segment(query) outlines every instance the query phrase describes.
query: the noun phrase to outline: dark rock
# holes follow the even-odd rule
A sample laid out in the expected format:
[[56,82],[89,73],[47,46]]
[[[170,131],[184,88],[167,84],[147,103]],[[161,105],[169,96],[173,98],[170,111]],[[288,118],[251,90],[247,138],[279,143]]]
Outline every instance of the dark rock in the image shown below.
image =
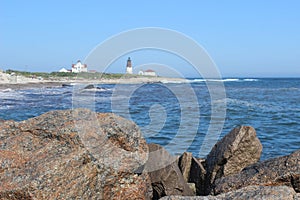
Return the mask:
[[73,84],[68,83],[64,83],[63,82],[62,87],[73,87]]
[[213,147],[206,160],[206,169],[205,186],[205,190],[202,194],[206,195],[212,193],[212,186],[216,179],[238,173],[244,168],[249,165],[257,162],[260,158],[262,146],[259,140],[256,136],[256,132],[252,127],[246,126],[241,126],[234,129]]
[[181,172],[183,176],[185,181],[187,182],[189,181],[191,165],[192,163],[192,153],[186,152],[184,152],[179,158],[178,165]]
[[203,165],[203,164],[205,161],[206,160],[197,159],[193,157],[192,159],[191,166],[189,181],[189,182],[194,183],[195,183],[196,189],[196,194],[199,195],[205,190],[205,181],[206,171]]
[[296,174],[291,174],[291,183],[294,189],[297,193],[300,193],[300,173]]
[[85,86],[84,89],[93,89],[97,88],[93,85],[92,84]]
[[288,186],[294,188],[295,191],[299,192],[300,160],[300,149],[290,155],[272,159],[262,162],[254,164],[246,168],[241,172],[237,174],[219,179],[215,181],[215,185],[214,192],[216,194],[224,193],[230,191],[236,190],[250,185],[273,186]]
[[138,128],[134,123],[113,114],[98,114],[85,109],[75,109],[77,110],[53,111],[19,123],[8,121],[0,124],[0,199],[152,199],[152,192],[150,178],[147,173],[137,174],[133,171],[146,162],[148,154],[148,147]]
[[204,190],[204,180],[206,172],[202,164],[205,160],[197,159],[192,156],[192,153],[184,152],[182,156],[179,157],[178,162],[179,169],[180,169],[186,182],[191,183],[193,183],[196,189],[196,192],[193,193],[197,194],[199,194],[201,193],[199,192]]
[[153,189],[153,199],[158,199],[164,196],[175,195],[182,195],[187,196],[194,195],[193,191],[192,191],[184,180],[176,161],[176,158],[170,155],[162,146],[155,144],[149,144],[149,158],[145,166],[144,170],[148,172],[150,176]]
[[106,91],[109,90],[101,87],[95,86],[91,84],[86,86],[85,86],[82,91],[82,92],[87,91]]
[[249,186],[244,188],[243,188],[236,191],[230,192],[216,196],[197,196],[193,197],[173,196],[167,196],[160,199],[161,200],[226,200],[230,199],[235,200],[245,200],[243,199],[260,200],[262,199],[267,200],[297,200],[299,197],[292,188],[284,186]]
[[166,196],[158,200],[219,200],[222,199],[215,196],[180,196],[176,195],[178,196]]
[[190,183],[194,183],[196,188],[196,194],[200,194],[204,189],[204,180],[206,172],[202,164],[205,160],[197,159],[192,156],[192,153],[184,152],[183,155],[180,156],[178,160],[178,165],[181,171],[186,182]]
[[244,199],[259,200],[263,199],[268,200],[293,200],[296,194],[293,188],[288,187],[284,186],[250,186],[231,192],[217,196],[223,197],[221,198],[226,199]]

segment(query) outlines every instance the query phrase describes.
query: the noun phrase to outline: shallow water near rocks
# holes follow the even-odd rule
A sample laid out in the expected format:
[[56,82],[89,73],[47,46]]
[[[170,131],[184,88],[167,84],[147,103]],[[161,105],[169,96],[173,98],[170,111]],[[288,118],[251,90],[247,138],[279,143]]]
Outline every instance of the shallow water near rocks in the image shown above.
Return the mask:
[[[16,90],[7,89],[0,91],[0,118],[19,121],[40,115],[50,110],[65,109],[71,109],[79,105],[89,108],[98,112],[113,112],[134,121],[140,127],[147,142],[153,142],[163,145],[173,154],[180,154],[185,151],[189,151],[198,157],[204,157],[210,149],[200,149],[204,138],[207,133],[209,125],[212,120],[211,111],[212,101],[205,82],[201,79],[190,79],[190,83],[155,83],[134,85],[132,84],[124,85],[105,84],[101,85],[102,90],[84,91],[75,90],[74,87],[59,87]],[[277,156],[286,155],[300,148],[300,79],[293,78],[289,79],[275,79],[267,78],[257,79],[235,78],[222,80],[225,86],[226,98],[219,101],[226,101],[226,109],[225,122],[218,140],[236,126],[241,125],[249,125],[254,127],[263,146],[262,160]],[[188,93],[186,88],[192,89],[195,95],[195,99]],[[222,119],[215,119],[214,123],[221,123]]]

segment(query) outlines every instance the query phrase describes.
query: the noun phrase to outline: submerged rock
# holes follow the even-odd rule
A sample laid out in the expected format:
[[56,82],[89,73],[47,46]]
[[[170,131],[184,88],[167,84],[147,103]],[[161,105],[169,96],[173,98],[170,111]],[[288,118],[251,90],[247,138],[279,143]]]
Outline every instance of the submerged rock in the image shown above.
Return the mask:
[[136,174],[134,171],[146,162],[148,154],[148,147],[137,126],[132,122],[112,114],[98,114],[85,109],[77,109],[75,110],[55,111],[49,112],[38,117],[21,122],[8,121],[0,123],[0,199],[115,199],[152,199],[152,191],[150,179],[148,173]]
[[216,180],[215,184],[214,193],[218,194],[239,189],[250,185],[273,186],[279,186],[279,185],[292,187],[295,191],[299,193],[300,183],[300,149],[290,155],[272,159],[262,162],[254,164],[246,168],[238,174],[226,177]]
[[84,89],[93,89],[97,88],[93,85],[92,84],[85,86]]
[[101,88],[103,87],[101,87],[95,86],[91,84],[86,86],[83,88],[83,91],[106,91],[110,89]]
[[255,163],[259,161],[262,150],[262,145],[256,135],[254,128],[247,126],[241,126],[234,129],[215,145],[212,149],[207,158],[205,162],[206,166],[205,186],[205,191],[203,191],[202,195],[209,195],[212,191],[212,187],[216,179],[238,173],[244,168],[249,165]]

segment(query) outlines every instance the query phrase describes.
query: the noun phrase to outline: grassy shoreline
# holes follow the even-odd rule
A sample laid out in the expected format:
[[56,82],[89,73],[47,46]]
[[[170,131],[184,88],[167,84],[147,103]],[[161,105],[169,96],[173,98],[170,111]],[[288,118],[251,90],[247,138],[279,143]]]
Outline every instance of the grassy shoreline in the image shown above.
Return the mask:
[[[162,77],[144,76],[132,74],[118,74],[98,73],[100,72],[92,73],[78,73],[54,72],[50,73],[30,72],[25,72],[12,70],[8,70],[1,75],[5,77],[1,80],[0,76],[0,88],[1,90],[10,88],[11,89],[42,88],[45,87],[57,87],[62,86],[62,84],[78,83],[79,84],[140,84],[158,82],[164,83],[173,82],[185,82],[187,79],[179,78]],[[3,79],[6,78],[6,80]]]
[[53,72],[49,73],[45,72],[31,72],[12,70],[6,70],[5,73],[8,74],[12,75],[21,76],[29,78],[36,78],[50,80],[56,79],[67,78],[72,80],[77,79],[88,79],[86,80],[93,79],[117,79],[125,77],[126,78],[130,78],[145,77],[143,76],[134,74],[130,74],[110,73],[90,72],[72,73],[74,72]]

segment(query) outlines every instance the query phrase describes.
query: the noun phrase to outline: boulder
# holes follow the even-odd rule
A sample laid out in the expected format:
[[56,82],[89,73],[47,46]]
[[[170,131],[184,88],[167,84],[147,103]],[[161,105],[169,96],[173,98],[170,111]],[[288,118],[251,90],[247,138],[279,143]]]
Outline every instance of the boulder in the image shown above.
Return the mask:
[[263,199],[266,200],[297,200],[299,197],[292,188],[285,186],[250,186],[243,188],[236,191],[226,193],[216,196],[197,196],[193,197],[173,196],[167,196],[160,199],[161,200],[222,200],[235,199],[240,200],[244,199],[259,200]]
[[194,195],[193,191],[189,187],[185,181],[183,176],[181,173],[176,161],[176,158],[172,156],[161,146],[157,144],[148,144],[149,148],[149,158],[145,166],[144,171],[148,172],[150,176],[153,190],[153,199],[158,199],[164,196],[175,195],[180,195],[187,196]]
[[88,91],[107,91],[107,89],[101,87],[95,86],[91,84],[86,86],[83,88],[83,91],[87,90]]
[[206,165],[205,191],[201,191],[201,194],[206,195],[210,194],[212,191],[212,186],[216,179],[238,173],[244,168],[249,165],[255,163],[259,161],[262,150],[262,145],[256,135],[254,128],[247,126],[240,126],[235,128],[221,140],[215,144],[208,156],[205,163]]
[[85,86],[84,89],[93,89],[97,88],[93,85],[92,84]]
[[172,195],[174,196],[166,196],[158,200],[219,200],[222,199],[215,196],[180,196],[176,195],[178,196]]
[[181,172],[183,176],[185,181],[187,182],[189,181],[191,165],[193,156],[192,157],[192,153],[188,152],[184,152],[183,155],[180,156],[178,161],[178,165]]
[[2,119],[0,119],[0,124],[4,123],[6,120]]
[[293,200],[296,195],[295,191],[291,187],[283,186],[249,186],[235,191],[226,193],[226,194],[218,195],[224,199],[244,199],[259,200],[263,199],[268,200]]
[[192,156],[192,153],[186,152],[185,152],[179,157],[178,161],[178,165],[181,171],[186,182],[190,183],[194,183],[196,188],[196,194],[200,194],[204,189],[204,180],[206,172],[204,168],[202,163],[206,161],[202,159],[197,159]]
[[75,109],[77,110],[52,111],[35,118],[21,122],[7,121],[0,124],[0,199],[123,199],[152,199],[152,192],[150,178],[147,173],[137,174],[135,170],[146,162],[148,154],[148,147],[140,132],[139,128],[132,122],[112,114],[95,113],[86,109]]
[[205,190],[205,181],[206,171],[204,167],[205,160],[203,159],[198,159],[193,157],[192,159],[190,173],[189,182],[194,183],[195,183],[196,189],[196,194],[199,195]]
[[238,174],[226,177],[216,180],[214,188],[214,193],[218,194],[239,189],[250,185],[273,186],[288,186],[294,188],[295,192],[299,192],[300,163],[300,149],[290,155],[272,159],[263,162],[257,163],[247,167],[243,171]]
[[192,154],[193,153],[185,152],[179,157],[178,161],[178,165],[181,172],[183,176],[185,181],[190,185],[190,188],[193,188],[194,193],[199,194],[201,194],[204,189],[204,180],[206,172],[204,168],[202,163],[206,161],[203,159],[198,159],[193,157]]

